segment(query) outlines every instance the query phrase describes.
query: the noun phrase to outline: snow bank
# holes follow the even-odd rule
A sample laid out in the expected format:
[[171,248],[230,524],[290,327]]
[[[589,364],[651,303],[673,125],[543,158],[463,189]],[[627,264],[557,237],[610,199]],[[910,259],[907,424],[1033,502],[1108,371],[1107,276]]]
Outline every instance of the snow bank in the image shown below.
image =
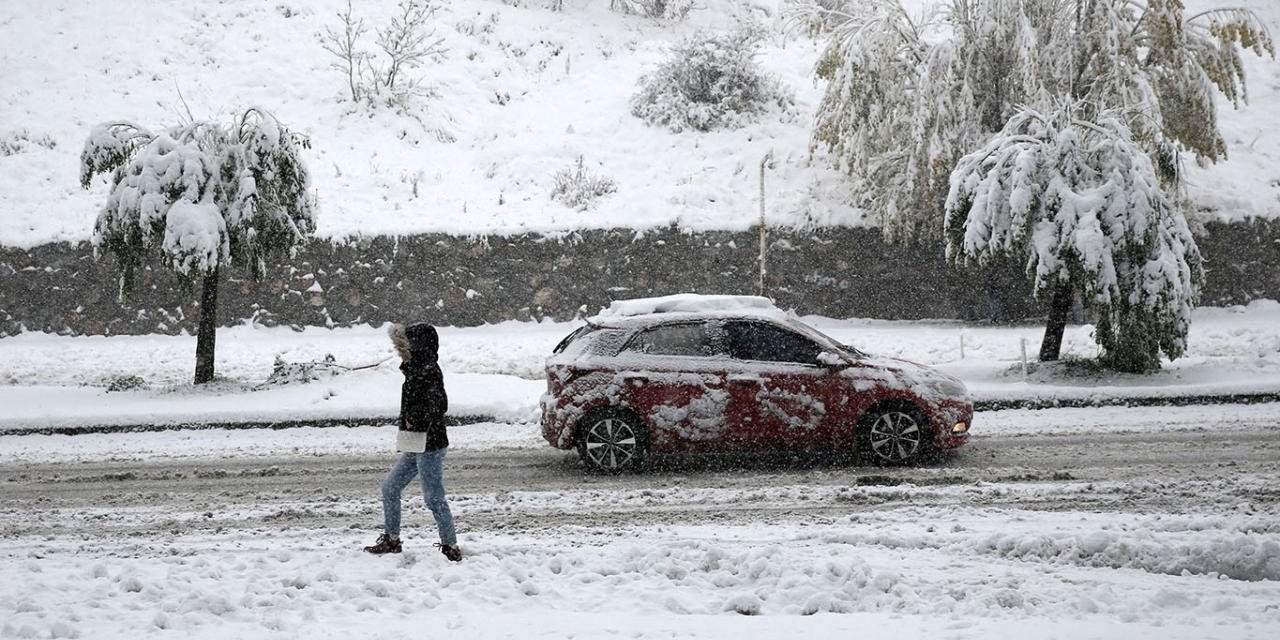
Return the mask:
[[[366,419],[380,423],[398,416],[402,375],[395,367],[385,366],[378,369],[331,377],[313,383],[264,388],[230,383],[177,387],[166,389],[111,392],[91,387],[0,387],[0,405],[7,407],[0,426],[9,429],[145,424],[164,425],[195,423],[321,420],[336,418]],[[525,422],[536,418],[536,399],[545,388],[545,383],[506,376],[444,373],[451,416],[484,416],[504,421]]]

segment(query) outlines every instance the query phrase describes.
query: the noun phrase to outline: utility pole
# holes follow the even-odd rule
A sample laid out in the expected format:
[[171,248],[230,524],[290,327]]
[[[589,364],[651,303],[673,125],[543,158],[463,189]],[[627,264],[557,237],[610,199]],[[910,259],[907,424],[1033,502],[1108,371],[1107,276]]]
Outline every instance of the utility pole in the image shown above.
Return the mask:
[[758,295],[763,297],[765,293],[765,285],[767,273],[767,232],[765,214],[765,168],[773,158],[773,152],[771,148],[761,159],[759,167],[759,254],[758,258],[759,270]]

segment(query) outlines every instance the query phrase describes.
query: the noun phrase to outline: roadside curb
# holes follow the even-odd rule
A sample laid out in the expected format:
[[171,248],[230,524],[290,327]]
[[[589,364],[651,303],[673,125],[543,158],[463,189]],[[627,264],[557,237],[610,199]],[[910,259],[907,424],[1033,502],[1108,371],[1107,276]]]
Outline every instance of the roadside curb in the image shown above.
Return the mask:
[[[269,429],[276,430],[306,427],[328,428],[390,425],[396,422],[397,416],[367,416],[359,417],[264,421],[210,422],[180,422],[149,424],[116,424],[22,428],[0,428],[0,437],[26,435],[77,435],[207,430],[212,429],[240,430],[245,429]],[[1104,396],[1069,398],[988,399],[974,402],[974,412],[987,412],[1018,409],[1031,410],[1062,408],[1180,406],[1201,405],[1256,404],[1280,401],[1280,392],[1242,394],[1127,397]],[[447,426],[460,426],[495,421],[494,416],[482,415],[446,416]]]
[[[218,422],[180,422],[149,424],[115,424],[26,428],[0,428],[0,437],[20,435],[80,435],[223,429],[229,430],[266,429],[278,430],[305,427],[329,428],[391,425],[397,422],[398,416],[365,416],[367,417],[327,418],[294,420]],[[445,416],[446,426],[459,426],[494,421],[493,416],[477,415]]]
[[1178,406],[1239,404],[1256,404],[1272,402],[1280,402],[1280,392],[1241,394],[1161,396],[1131,397],[1100,396],[1073,398],[990,399],[974,401],[975,412],[1017,409],[1027,409],[1031,410],[1060,408]]

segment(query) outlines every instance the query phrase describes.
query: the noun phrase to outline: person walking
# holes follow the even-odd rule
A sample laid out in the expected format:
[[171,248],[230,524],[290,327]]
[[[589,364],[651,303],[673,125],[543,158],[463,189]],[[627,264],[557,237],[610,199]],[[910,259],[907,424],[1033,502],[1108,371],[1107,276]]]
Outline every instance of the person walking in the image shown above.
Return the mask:
[[363,549],[372,554],[399,553],[403,550],[400,538],[401,498],[403,491],[416,475],[420,478],[425,502],[435,519],[440,542],[436,545],[449,561],[461,561],[462,553],[457,544],[455,527],[443,484],[443,463],[448,446],[448,440],[444,418],[447,407],[447,396],[438,362],[438,335],[435,328],[425,323],[416,323],[406,327],[395,323],[389,330],[391,340],[402,360],[401,369],[405,377],[402,388],[397,447],[399,458],[381,485],[384,519],[384,532],[373,545]]

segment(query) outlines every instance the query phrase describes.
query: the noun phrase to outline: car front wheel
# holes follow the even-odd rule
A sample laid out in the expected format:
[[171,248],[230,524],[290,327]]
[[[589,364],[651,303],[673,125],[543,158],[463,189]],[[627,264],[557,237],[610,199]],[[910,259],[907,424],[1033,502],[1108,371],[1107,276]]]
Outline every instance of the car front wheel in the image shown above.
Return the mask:
[[619,412],[610,411],[589,417],[582,423],[578,445],[579,454],[587,468],[593,471],[615,474],[638,468],[646,452],[647,444],[647,433],[643,426],[632,416]]
[[875,463],[885,465],[903,465],[916,461],[928,451],[931,445],[931,432],[927,421],[917,411],[908,411],[896,408],[878,412],[868,418],[862,431],[863,450]]

